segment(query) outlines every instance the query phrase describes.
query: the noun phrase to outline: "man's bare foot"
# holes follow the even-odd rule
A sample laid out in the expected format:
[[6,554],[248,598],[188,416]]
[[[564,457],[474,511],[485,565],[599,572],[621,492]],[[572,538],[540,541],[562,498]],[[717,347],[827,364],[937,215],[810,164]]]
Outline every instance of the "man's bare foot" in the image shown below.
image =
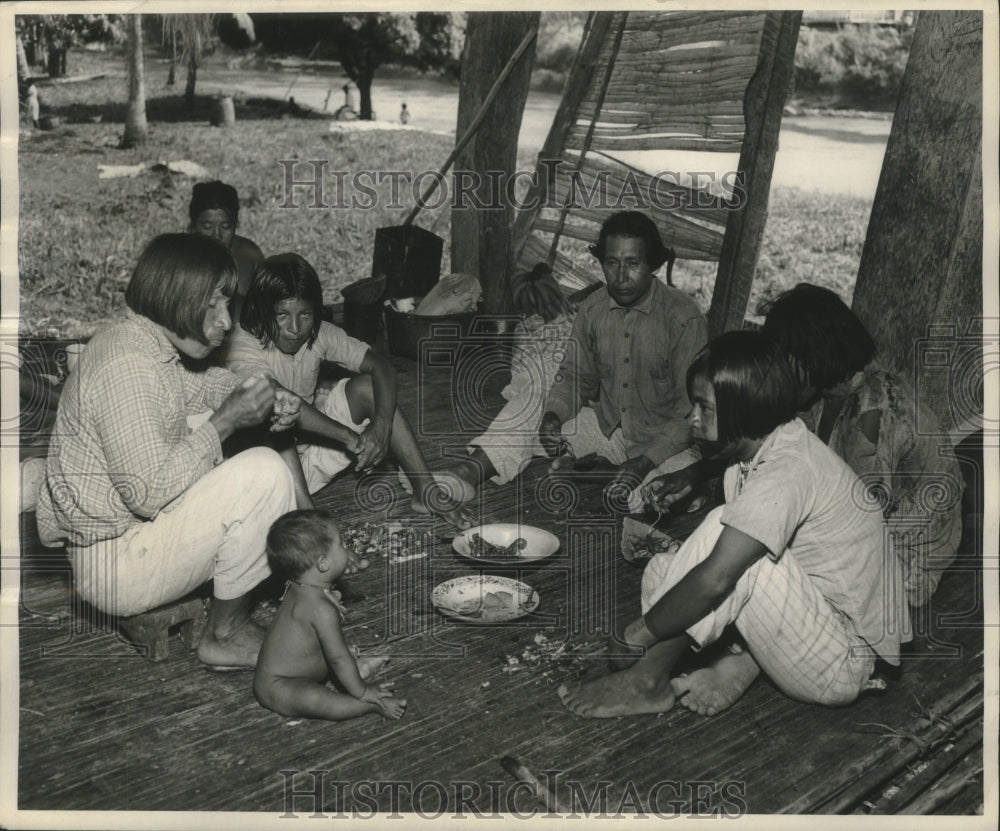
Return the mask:
[[370,562],[368,558],[360,556],[353,552],[349,552],[348,564],[344,572],[344,576],[350,576],[368,568],[370,566]]
[[220,636],[210,629],[206,630],[197,649],[197,659],[211,669],[253,669],[256,665],[257,659],[266,631],[252,620],[247,620],[243,625],[228,635]]
[[564,705],[578,715],[589,718],[610,718],[632,715],[661,713],[670,710],[675,700],[675,695],[668,682],[661,684],[650,684],[646,678],[632,668],[577,685],[570,688],[562,684],[557,691]]
[[747,650],[737,653],[726,652],[710,666],[696,670],[686,676],[672,679],[671,685],[681,704],[699,715],[714,715],[731,706],[743,695],[760,673],[760,668]]
[[469,528],[476,524],[478,520],[476,513],[472,509],[462,506],[458,506],[450,510],[443,510],[436,512],[440,517],[461,531]]
[[411,507],[415,512],[425,514],[432,513],[440,517],[460,530],[467,529],[476,523],[476,515],[472,509],[454,501],[443,487],[436,483],[429,487],[419,496],[415,493],[411,501]]
[[607,659],[610,666],[616,671],[627,669],[637,663],[640,658],[645,654],[645,649],[639,645],[629,643],[625,629],[621,629],[617,634],[608,637],[606,644]]
[[471,456],[466,458],[457,458],[450,461],[445,467],[432,472],[439,484],[444,485],[446,480],[451,479],[455,491],[452,495],[456,500],[462,502],[469,501],[477,495],[479,486],[486,477],[481,466]]
[[361,679],[367,680],[373,677],[389,660],[389,656],[385,655],[376,655],[372,656],[360,656],[356,657],[356,661]]
[[[442,498],[457,504],[469,502],[476,498],[478,491],[474,481],[468,478],[456,467],[431,472],[435,484],[442,494]],[[400,483],[408,493],[413,493],[413,488],[409,479],[400,471]],[[414,498],[423,508],[422,512],[426,513],[426,497],[418,498]],[[473,462],[466,463],[461,461],[455,464],[469,464],[474,469],[478,469]]]
[[558,472],[564,470],[573,470],[576,463],[576,459],[571,453],[563,453],[563,454],[556,456],[552,462],[551,462],[549,470],[552,472]]

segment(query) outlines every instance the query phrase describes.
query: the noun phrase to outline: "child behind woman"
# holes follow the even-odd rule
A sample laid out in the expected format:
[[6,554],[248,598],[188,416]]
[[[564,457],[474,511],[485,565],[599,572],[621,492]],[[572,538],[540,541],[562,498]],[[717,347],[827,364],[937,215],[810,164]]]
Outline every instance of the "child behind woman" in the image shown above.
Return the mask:
[[[446,470],[477,489],[485,479],[501,485],[511,482],[534,456],[544,456],[545,452],[537,438],[546,397],[565,354],[576,311],[569,299],[565,297],[550,269],[545,263],[537,263],[531,271],[518,274],[511,279],[511,295],[514,309],[521,317],[514,330],[514,349],[511,365],[511,381],[500,393],[508,401],[483,433],[468,444],[469,457],[453,460]],[[604,285],[596,283],[594,289]]]
[[763,332],[776,341],[804,372],[806,387],[801,405],[812,409],[802,418],[861,478],[874,499],[880,502],[903,572],[907,599],[914,608],[925,604],[933,594],[946,568],[955,560],[962,537],[962,475],[951,444],[932,412],[922,404],[910,383],[879,364],[874,340],[861,321],[833,291],[803,282],[777,297],[767,308]]
[[[387,658],[357,658],[346,643],[341,629],[342,607],[332,585],[348,568],[349,556],[333,519],[326,512],[311,509],[289,512],[274,522],[268,534],[266,546],[268,561],[273,571],[289,579],[280,608],[266,636],[256,666],[253,689],[259,704],[282,715],[339,720],[376,712],[387,718],[400,719],[407,701],[391,696],[392,683],[368,684],[364,681],[386,663]],[[325,685],[332,678],[344,692],[336,691]]]

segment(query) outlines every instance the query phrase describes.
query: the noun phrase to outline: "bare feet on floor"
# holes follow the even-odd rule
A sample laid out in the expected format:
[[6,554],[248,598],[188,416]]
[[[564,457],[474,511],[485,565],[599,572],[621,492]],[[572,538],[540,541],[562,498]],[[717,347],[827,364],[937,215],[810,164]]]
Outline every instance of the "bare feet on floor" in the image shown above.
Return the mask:
[[650,684],[646,678],[632,668],[570,687],[562,684],[557,691],[564,705],[578,715],[589,718],[610,718],[632,715],[661,713],[670,710],[674,703],[675,695],[669,684]]
[[552,472],[558,472],[564,470],[573,470],[576,463],[576,459],[572,454],[564,453],[563,454],[556,456],[552,462],[551,462],[549,470]]
[[436,481],[448,488],[447,481],[454,490],[451,494],[456,501],[463,502],[470,501],[477,495],[479,487],[487,477],[480,465],[471,456],[466,458],[459,458],[451,460],[446,467],[432,471]]
[[432,513],[440,517],[460,530],[467,529],[476,523],[476,514],[472,509],[455,501],[450,495],[449,491],[441,485],[436,484],[429,488],[422,497],[414,496],[411,501],[411,507],[416,513],[427,514]]
[[206,630],[197,649],[197,659],[211,669],[227,670],[232,669],[253,669],[256,665],[257,659],[266,631],[252,620],[248,620],[235,631],[224,636],[220,636],[211,630]]
[[[467,476],[464,468],[457,467],[433,471],[432,475],[435,483],[442,493],[442,498],[456,504],[469,502],[476,498],[478,491],[473,479]],[[401,473],[400,480],[406,491],[412,493],[412,487],[408,479]],[[414,499],[426,513],[425,500],[419,500]],[[475,468],[474,462],[458,462],[463,465],[467,464]]]
[[760,673],[760,668],[747,650],[737,653],[726,652],[710,666],[693,671],[689,675],[672,679],[671,684],[680,704],[701,715],[714,715],[731,706],[743,695]]
[[374,656],[360,656],[356,657],[356,661],[359,673],[362,680],[367,680],[373,677],[389,660],[389,656],[385,655],[376,655]]
[[368,568],[371,565],[369,559],[364,557],[360,557],[353,552],[350,552],[348,565],[344,572],[344,576],[350,576]]
[[614,671],[627,669],[635,664],[645,654],[645,650],[642,646],[629,643],[625,628],[621,629],[618,634],[607,637],[606,650],[608,657],[608,663]]

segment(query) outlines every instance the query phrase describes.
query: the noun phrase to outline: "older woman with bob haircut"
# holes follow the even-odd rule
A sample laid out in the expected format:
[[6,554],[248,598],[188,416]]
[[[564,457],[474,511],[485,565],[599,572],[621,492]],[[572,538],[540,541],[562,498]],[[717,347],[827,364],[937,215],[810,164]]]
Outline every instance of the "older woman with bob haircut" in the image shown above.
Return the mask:
[[[730,332],[713,340],[693,359],[686,382],[693,407],[689,420],[694,439],[723,447],[719,453],[730,461],[724,477],[725,505],[714,509],[675,554],[657,554],[645,568],[641,592],[642,615],[625,628],[625,641],[643,656],[616,674],[558,692],[568,708],[587,718],[665,712],[677,701],[699,714],[711,715],[733,704],[763,670],[781,691],[798,700],[831,706],[847,704],[871,686],[876,657],[898,665],[901,642],[909,639],[909,620],[898,560],[884,554],[881,513],[858,497],[860,482],[850,468],[795,417],[799,393],[794,373],[777,345],[758,332]],[[718,640],[732,623],[748,646],[745,651],[727,653],[683,677],[671,677],[676,662],[694,645],[700,649]]]
[[[296,403],[261,377],[244,380],[203,360],[223,342],[232,322],[227,307],[238,277],[231,254],[216,241],[190,234],[166,234],[153,239],[142,253],[125,293],[128,309],[123,320],[96,333],[84,351],[60,401],[37,512],[40,535],[45,545],[67,543],[77,592],[92,605],[113,615],[132,616],[181,597],[212,579],[213,596],[207,629],[197,650],[199,660],[213,669],[251,668],[255,664],[263,633],[251,620],[250,591],[268,575],[264,541],[272,521],[295,506],[293,481],[284,463],[274,451],[258,447],[223,462],[221,443],[237,430],[271,420],[271,429],[285,429],[297,418]],[[212,410],[210,417],[192,431],[186,417]]]

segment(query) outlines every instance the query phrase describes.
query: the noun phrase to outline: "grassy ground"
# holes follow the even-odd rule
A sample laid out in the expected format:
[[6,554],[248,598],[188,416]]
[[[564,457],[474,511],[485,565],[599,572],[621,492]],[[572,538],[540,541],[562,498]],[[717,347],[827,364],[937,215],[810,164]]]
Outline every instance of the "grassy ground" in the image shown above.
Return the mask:
[[[19,258],[21,288],[20,327],[22,334],[69,337],[86,336],[123,307],[122,293],[141,248],[156,233],[185,230],[192,182],[187,176],[148,169],[158,161],[191,160],[238,189],[242,204],[240,232],[256,241],[266,253],[295,250],[313,262],[322,277],[327,302],[340,302],[339,289],[370,274],[375,228],[400,224],[414,200],[405,187],[398,208],[389,205],[387,184],[377,207],[369,209],[313,208],[309,189],[297,189],[290,201],[282,161],[299,160],[293,174],[299,179],[312,177],[311,159],[327,161],[324,200],[329,204],[369,196],[348,186],[339,195],[331,171],[436,170],[452,148],[450,137],[408,130],[330,132],[324,120],[289,117],[280,102],[254,100],[239,103],[239,121],[229,130],[209,127],[210,98],[199,98],[192,113],[180,106],[179,88],[151,90],[149,98],[150,141],[143,149],[117,150],[124,113],[124,85],[120,78],[42,88],[43,111],[63,117],[64,125],[52,131],[21,132],[19,156],[20,189]],[[870,209],[865,199],[775,188],[750,308],[751,316],[759,301],[803,280],[829,286],[850,300]],[[675,282],[708,308],[716,264],[679,261],[674,269]],[[446,207],[422,212],[417,223],[448,240],[451,221]],[[98,179],[98,165],[133,165],[147,162],[147,169],[134,178]],[[533,158],[519,158],[519,169],[532,169]],[[447,243],[443,274],[449,268]]]

